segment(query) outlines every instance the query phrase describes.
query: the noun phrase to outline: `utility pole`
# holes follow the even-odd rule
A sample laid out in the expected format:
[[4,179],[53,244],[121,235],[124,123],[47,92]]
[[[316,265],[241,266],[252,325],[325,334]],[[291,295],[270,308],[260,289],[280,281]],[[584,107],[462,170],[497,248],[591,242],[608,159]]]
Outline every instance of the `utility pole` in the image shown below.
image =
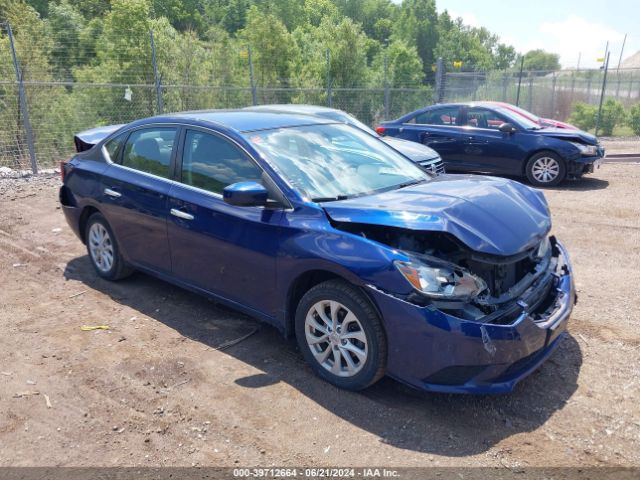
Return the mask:
[[595,132],[593,133],[597,136],[600,124],[603,101],[605,93],[606,88],[607,74],[608,69],[610,52],[608,51],[605,59],[604,70],[602,87],[599,104],[598,114],[596,120]]
[[519,106],[520,95],[522,79],[523,71],[524,59],[524,55],[521,55],[520,69],[519,74],[519,78],[517,90],[516,101],[516,106]]

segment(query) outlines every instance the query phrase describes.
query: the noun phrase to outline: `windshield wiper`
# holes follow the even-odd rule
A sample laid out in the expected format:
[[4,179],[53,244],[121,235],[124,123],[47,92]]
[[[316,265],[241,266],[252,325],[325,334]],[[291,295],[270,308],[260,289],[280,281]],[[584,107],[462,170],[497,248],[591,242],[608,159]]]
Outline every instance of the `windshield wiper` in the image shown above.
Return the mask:
[[417,180],[408,181],[400,184],[395,187],[398,189],[399,189],[418,184],[423,183],[427,181],[426,179],[415,179]]
[[336,195],[338,196],[328,197],[320,197],[312,198],[311,201],[314,202],[318,203],[325,202],[336,201],[345,200],[349,198],[349,196],[347,195]]

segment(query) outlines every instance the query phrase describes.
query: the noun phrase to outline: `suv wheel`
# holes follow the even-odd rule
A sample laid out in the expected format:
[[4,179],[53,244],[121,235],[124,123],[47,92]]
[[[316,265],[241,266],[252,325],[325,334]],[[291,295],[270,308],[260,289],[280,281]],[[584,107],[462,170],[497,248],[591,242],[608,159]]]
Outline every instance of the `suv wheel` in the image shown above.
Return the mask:
[[350,390],[361,390],[373,384],[385,374],[387,348],[386,340],[380,320],[377,313],[367,298],[353,286],[341,280],[330,280],[313,287],[303,296],[296,310],[296,335],[299,346],[306,360],[318,376],[339,387]]
[[526,168],[526,175],[531,184],[538,186],[556,186],[566,178],[566,169],[564,161],[556,154],[552,152],[539,152],[531,157],[527,163]]
[[125,261],[121,255],[114,235],[106,219],[100,213],[94,213],[87,222],[86,226],[85,235],[87,250],[92,264],[99,276],[109,280],[118,280],[128,276],[134,271]]

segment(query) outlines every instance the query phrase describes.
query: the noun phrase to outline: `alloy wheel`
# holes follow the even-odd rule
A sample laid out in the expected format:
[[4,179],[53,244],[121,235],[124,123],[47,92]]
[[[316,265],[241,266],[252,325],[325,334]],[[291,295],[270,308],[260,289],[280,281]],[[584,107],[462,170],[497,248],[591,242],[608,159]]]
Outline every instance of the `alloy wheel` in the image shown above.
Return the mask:
[[531,173],[535,180],[541,183],[549,183],[554,181],[560,173],[560,166],[557,160],[551,157],[546,156],[536,159],[531,168]]
[[105,273],[110,271],[112,268],[114,260],[114,246],[108,231],[102,224],[97,222],[90,226],[88,238],[89,248],[93,262],[100,271]]
[[368,344],[366,335],[362,325],[356,316],[344,305],[336,301],[325,300],[315,303],[309,310],[305,319],[305,336],[306,342],[316,360],[325,369],[338,377],[352,377],[362,370],[367,360],[368,354]]

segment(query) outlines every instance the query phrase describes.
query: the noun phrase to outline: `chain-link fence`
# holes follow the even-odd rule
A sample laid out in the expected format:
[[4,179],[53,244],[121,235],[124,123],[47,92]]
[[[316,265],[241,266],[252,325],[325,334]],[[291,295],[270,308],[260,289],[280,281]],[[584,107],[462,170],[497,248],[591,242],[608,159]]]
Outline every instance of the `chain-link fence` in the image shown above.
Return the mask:
[[[414,85],[400,88],[389,85],[385,75],[378,83],[369,81],[366,86],[346,88],[334,86],[328,53],[326,71],[321,73],[324,82],[313,81],[292,83],[289,78],[271,78],[261,58],[252,58],[250,47],[233,45],[224,49],[199,43],[183,42],[177,46],[162,37],[154,39],[152,33],[144,38],[137,38],[133,48],[130,40],[126,49],[115,48],[108,57],[93,61],[97,55],[95,51],[78,51],[73,45],[74,40],[63,37],[62,41],[40,48],[33,37],[14,37],[7,23],[0,27],[0,166],[19,170],[52,167],[73,153],[73,135],[82,130],[98,126],[122,123],[162,113],[189,110],[237,108],[257,104],[292,103],[323,105],[344,110],[371,125],[432,103],[434,90],[430,86]],[[90,60],[82,62],[80,56],[85,56]]]
[[540,116],[564,121],[568,119],[576,102],[582,102],[598,106],[601,97],[616,99],[626,106],[637,104],[640,100],[640,69],[609,69],[606,73],[606,82],[604,69],[588,70],[489,72],[447,72],[444,76],[441,95],[442,101],[479,101],[483,100],[500,101],[515,104]]

